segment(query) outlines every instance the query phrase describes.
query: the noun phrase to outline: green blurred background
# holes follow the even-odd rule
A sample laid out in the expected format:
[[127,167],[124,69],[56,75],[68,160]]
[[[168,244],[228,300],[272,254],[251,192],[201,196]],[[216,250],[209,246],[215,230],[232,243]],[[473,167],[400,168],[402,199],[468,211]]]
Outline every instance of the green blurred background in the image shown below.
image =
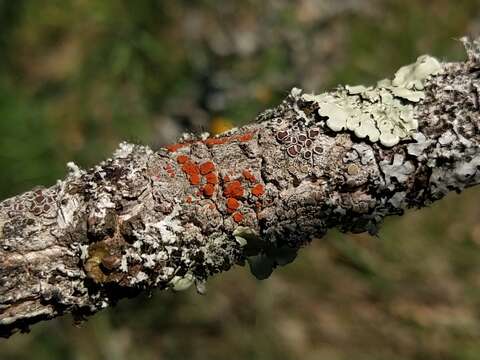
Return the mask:
[[[121,139],[158,146],[171,142],[184,130],[216,132],[251,121],[259,111],[279,103],[293,85],[318,92],[340,83],[366,84],[390,75],[401,65],[414,61],[417,56],[426,52],[443,59],[459,60],[465,56],[457,38],[480,33],[480,5],[478,0],[260,0],[224,1],[202,0],[0,0],[0,199],[64,177],[67,160],[88,168],[108,156]],[[452,195],[430,208],[387,220],[378,237],[344,235],[334,231],[302,251],[296,262],[275,272],[268,281],[258,282],[242,267],[211,279],[206,296],[198,296],[194,290],[176,294],[157,292],[121,302],[117,307],[104,311],[77,327],[68,316],[35,326],[29,335],[17,335],[7,341],[0,339],[0,359],[213,359],[353,359],[357,360],[404,359],[480,359],[480,191],[472,188],[461,195]]]

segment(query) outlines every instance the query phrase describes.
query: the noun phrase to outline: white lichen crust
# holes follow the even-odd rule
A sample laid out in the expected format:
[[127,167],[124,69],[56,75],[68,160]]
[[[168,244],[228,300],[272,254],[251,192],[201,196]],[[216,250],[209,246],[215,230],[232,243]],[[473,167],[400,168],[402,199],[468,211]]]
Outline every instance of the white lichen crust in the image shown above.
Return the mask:
[[28,330],[29,325],[68,312],[81,319],[142,290],[162,289],[185,290],[194,283],[201,294],[208,278],[237,264],[248,264],[252,273],[260,279],[268,277],[274,269],[294,260],[298,250],[312,239],[320,237],[333,226],[343,231],[375,233],[384,216],[402,213],[407,207],[423,207],[451,192],[480,183],[480,115],[479,94],[480,54],[478,42],[466,42],[468,61],[461,63],[440,63],[431,57],[420,57],[415,64],[400,69],[392,81],[383,80],[375,87],[346,87],[321,95],[309,95],[297,88],[277,107],[260,114],[256,122],[213,138],[187,136],[182,141],[155,152],[145,146],[123,143],[110,159],[87,171],[69,163],[70,172],[66,179],[49,188],[38,188],[0,203],[0,335],[9,336],[15,332]]

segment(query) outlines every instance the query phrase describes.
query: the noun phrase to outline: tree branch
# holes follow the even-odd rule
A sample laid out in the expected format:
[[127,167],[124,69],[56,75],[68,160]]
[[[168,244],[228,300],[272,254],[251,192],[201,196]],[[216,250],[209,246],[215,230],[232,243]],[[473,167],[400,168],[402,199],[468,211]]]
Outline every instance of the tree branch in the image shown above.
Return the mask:
[[426,206],[452,191],[459,191],[480,181],[480,114],[479,109],[480,43],[463,40],[468,54],[467,62],[441,63],[430,57],[420,57],[415,64],[401,68],[392,81],[383,80],[375,87],[343,87],[318,96],[306,94],[297,88],[277,107],[260,114],[256,122],[215,137],[185,135],[180,142],[155,152],[144,146],[122,143],[112,158],[85,172],[70,162],[70,174],[51,188],[38,188],[0,203],[0,335],[7,337],[18,331],[27,331],[30,325],[68,312],[81,319],[113,304],[121,298],[152,288],[182,290],[195,283],[200,293],[208,277],[248,261],[255,276],[266,279],[275,267],[293,261],[299,248],[335,227],[343,231],[375,233],[384,216],[403,213],[406,208]]

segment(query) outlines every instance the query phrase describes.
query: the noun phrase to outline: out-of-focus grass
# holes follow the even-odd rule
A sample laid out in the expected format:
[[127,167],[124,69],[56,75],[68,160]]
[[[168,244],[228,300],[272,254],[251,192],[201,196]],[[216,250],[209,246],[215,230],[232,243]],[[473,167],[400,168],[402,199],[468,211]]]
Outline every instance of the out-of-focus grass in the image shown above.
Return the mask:
[[[108,155],[121,138],[147,143],[154,140],[153,125],[163,127],[158,115],[193,109],[191,114],[206,113],[208,118],[224,117],[242,123],[280,99],[294,85],[312,87],[313,78],[317,90],[340,83],[368,83],[390,75],[396,68],[427,52],[442,58],[460,59],[463,51],[455,39],[467,33],[480,18],[476,0],[455,1],[358,1],[354,9],[320,22],[323,12],[307,6],[329,1],[247,1],[240,3],[206,1],[68,1],[0,1],[0,199],[40,184],[50,184],[64,175],[64,162],[72,160],[89,167]],[[304,250],[293,264],[277,270],[268,281],[258,282],[241,267],[211,279],[207,296],[198,296],[193,290],[177,294],[156,292],[122,302],[76,328],[68,317],[35,326],[29,335],[18,335],[0,343],[0,359],[256,359],[354,359],[358,360],[443,359],[471,360],[480,358],[480,270],[479,190],[473,188],[460,195],[453,194],[432,207],[387,220],[377,239],[366,235],[346,235],[333,231]],[[235,48],[233,34],[242,33],[241,43],[249,39],[251,29],[259,44],[251,54]],[[190,126],[198,120],[194,115],[182,113],[181,120]]]
[[348,33],[348,40],[344,55],[347,60],[339,64],[334,76],[331,80],[331,86],[340,83],[355,83],[376,82],[381,77],[390,77],[393,70],[411,62],[422,54],[431,54],[441,59],[452,61],[464,59],[464,51],[458,40],[463,36],[469,34],[472,20],[478,17],[478,3],[474,1],[454,1],[443,0],[433,1],[417,0],[395,1],[391,0],[383,2],[379,1],[375,21],[370,21],[361,16],[353,14],[347,23]]

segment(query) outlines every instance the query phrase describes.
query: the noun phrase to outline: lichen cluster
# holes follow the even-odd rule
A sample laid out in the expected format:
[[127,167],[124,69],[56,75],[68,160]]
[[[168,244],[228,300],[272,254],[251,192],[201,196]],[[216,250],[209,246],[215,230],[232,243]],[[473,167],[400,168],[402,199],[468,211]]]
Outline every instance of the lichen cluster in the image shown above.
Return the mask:
[[[334,227],[343,231],[376,233],[378,225],[385,216],[402,213],[405,208],[425,206],[454,190],[458,191],[480,182],[480,107],[478,99],[480,61],[470,50],[468,63],[439,64],[433,57],[420,57],[415,64],[401,68],[392,80],[383,80],[374,87],[347,87],[319,96],[307,95],[297,88],[277,107],[259,115],[258,122],[213,138],[185,138],[183,142],[155,151],[147,147],[123,143],[111,159],[85,172],[71,162],[69,177],[48,189],[39,189],[0,203],[0,271],[5,274],[0,290],[0,304],[7,309],[0,314],[0,327],[16,323],[23,324],[53,317],[63,312],[92,313],[135,291],[157,287],[183,291],[193,284],[203,293],[206,279],[237,264],[249,263],[252,272],[259,280],[268,277],[274,268],[292,262],[300,247]],[[405,144],[386,149],[407,138]]]
[[415,63],[401,68],[397,71],[393,80],[386,79],[379,81],[376,87],[354,86],[347,86],[336,91],[319,95],[303,94],[302,99],[307,102],[315,102],[318,107],[318,113],[324,120],[329,129],[336,132],[350,130],[360,139],[368,139],[371,143],[379,142],[386,147],[392,147],[402,140],[407,139],[418,129],[418,121],[414,115],[414,104],[419,102],[425,97],[424,88],[424,82],[429,76],[438,74],[441,70],[441,65],[435,58],[425,55],[419,57]]
[[10,217],[28,212],[29,216],[38,217],[56,217],[56,204],[54,196],[54,192],[48,189],[40,188],[35,190],[27,192],[18,197],[16,201],[8,199],[0,204],[0,210],[6,210]]

